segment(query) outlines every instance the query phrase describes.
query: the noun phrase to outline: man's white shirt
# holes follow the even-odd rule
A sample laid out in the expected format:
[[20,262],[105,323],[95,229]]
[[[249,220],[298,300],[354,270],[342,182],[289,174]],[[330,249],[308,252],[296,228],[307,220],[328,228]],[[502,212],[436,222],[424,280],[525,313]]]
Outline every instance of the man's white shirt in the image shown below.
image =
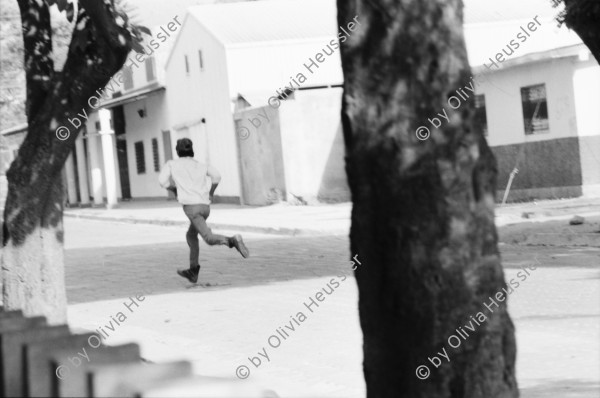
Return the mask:
[[198,161],[190,157],[182,157],[175,160],[168,161],[164,166],[159,176],[159,182],[163,189],[175,184],[177,191],[178,202],[185,205],[200,204],[210,204],[210,191],[212,183],[219,183],[221,179],[220,173],[213,167]]

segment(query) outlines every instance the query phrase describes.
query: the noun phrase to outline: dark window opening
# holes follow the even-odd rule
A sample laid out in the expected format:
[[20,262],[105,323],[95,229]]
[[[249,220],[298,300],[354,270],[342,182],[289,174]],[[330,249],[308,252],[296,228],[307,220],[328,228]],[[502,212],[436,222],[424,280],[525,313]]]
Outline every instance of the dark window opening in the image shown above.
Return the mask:
[[146,170],[145,167],[145,161],[144,146],[143,141],[139,141],[134,144],[135,152],[136,166],[137,170],[137,174],[144,174]]
[[531,86],[521,88],[522,105],[524,121],[525,134],[530,135],[548,132],[549,130],[549,123],[547,105],[546,88],[544,83],[539,85]]

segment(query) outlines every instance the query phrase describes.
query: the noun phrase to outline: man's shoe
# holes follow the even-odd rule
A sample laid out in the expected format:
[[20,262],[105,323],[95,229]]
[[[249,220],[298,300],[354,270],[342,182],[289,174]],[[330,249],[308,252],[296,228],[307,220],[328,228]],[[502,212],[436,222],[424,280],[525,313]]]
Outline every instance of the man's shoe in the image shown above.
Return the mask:
[[249,251],[243,241],[241,235],[236,235],[231,238],[230,237],[231,242],[231,246],[236,248],[241,255],[245,258],[249,257]]
[[178,269],[180,270],[177,270],[178,275],[187,279],[192,283],[197,283],[199,273],[200,269],[200,266],[197,266],[197,267],[184,270]]

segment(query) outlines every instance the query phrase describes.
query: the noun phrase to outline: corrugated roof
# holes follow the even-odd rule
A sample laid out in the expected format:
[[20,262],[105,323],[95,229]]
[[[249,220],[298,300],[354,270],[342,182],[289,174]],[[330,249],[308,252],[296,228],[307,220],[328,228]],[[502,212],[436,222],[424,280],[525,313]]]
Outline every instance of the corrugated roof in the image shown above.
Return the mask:
[[[534,53],[544,53],[558,48],[582,44],[581,38],[564,26],[559,28],[552,16],[540,16],[537,20],[540,24],[535,26],[535,31],[530,31],[526,28],[536,15],[527,20],[509,21],[502,23],[472,24],[463,27],[470,66],[475,66],[484,63],[490,64],[489,58],[495,58],[497,53],[502,53],[504,57],[510,59]],[[520,33],[525,39],[524,41],[517,37]]]
[[[336,2],[332,0],[262,0],[231,3],[193,6],[188,9],[189,13],[207,28],[225,45],[286,40],[298,40],[333,36],[337,35],[337,21]],[[550,0],[465,0],[465,25],[487,24],[491,23],[530,20],[537,15],[547,20],[558,14],[558,9],[553,8]]]
[[[227,13],[231,12],[242,17],[240,21],[244,21],[245,13],[255,21],[266,23],[271,26],[274,22],[267,19],[263,13],[271,13],[271,11],[263,9],[271,7],[261,3],[273,2],[273,0],[258,1],[214,0],[127,0],[127,4],[133,8],[136,19],[143,25],[150,27],[161,25],[167,23],[176,15],[184,15],[188,9],[203,9],[203,6],[213,4],[213,8],[218,8],[223,10]],[[529,19],[537,15],[542,16],[555,16],[559,12],[552,7],[552,0],[464,0],[465,8],[465,24],[496,22],[501,21]],[[304,16],[308,15],[310,20],[314,18],[321,19],[336,18],[334,1],[326,0],[308,0],[300,1],[274,0],[282,4],[283,13],[278,16],[280,23],[294,25],[297,29],[297,24],[305,22]],[[294,13],[284,11],[289,8],[293,9]],[[324,10],[322,14],[318,9]],[[291,5],[293,1],[297,5]],[[244,12],[232,11],[239,10]]]
[[329,37],[337,35],[337,14],[335,0],[265,0],[245,2],[197,6],[189,8],[189,13],[211,32],[218,40],[227,45],[273,41],[280,41],[299,40],[320,37]]
[[552,0],[464,0],[464,21],[465,25],[474,24],[513,21],[529,20],[536,16],[545,17],[555,17],[558,13],[560,9],[552,8]]
[[[526,56],[528,54],[544,54],[554,49],[581,44],[581,39],[572,31],[565,26],[559,27],[555,18],[563,7],[553,8],[551,0],[465,0],[465,18],[464,31],[469,63],[473,66],[490,63],[489,58],[494,58],[497,53],[502,53],[505,49],[511,54],[510,41],[515,40],[511,46],[516,49],[509,59]],[[535,27],[535,32],[529,32],[526,41],[518,40],[516,36],[521,33],[521,28],[526,29],[528,23],[535,19],[542,24]]]

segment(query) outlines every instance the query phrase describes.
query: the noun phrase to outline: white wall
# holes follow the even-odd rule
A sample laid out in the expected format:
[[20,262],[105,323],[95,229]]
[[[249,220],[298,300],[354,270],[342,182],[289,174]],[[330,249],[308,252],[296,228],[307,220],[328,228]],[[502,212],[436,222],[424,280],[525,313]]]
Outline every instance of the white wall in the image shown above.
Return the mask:
[[[129,172],[131,192],[132,197],[167,197],[167,192],[158,183],[159,172],[154,171],[154,164],[152,146],[152,138],[158,139],[160,169],[165,164],[164,153],[164,145],[161,131],[169,129],[168,114],[165,92],[161,91],[146,98],[124,105],[124,111],[126,123],[126,134],[128,166]],[[144,150],[146,171],[142,174],[137,173],[135,150],[135,144],[141,140],[144,144]],[[143,108],[146,110],[146,115],[143,119],[138,115],[138,110]]]
[[338,191],[342,193],[347,190],[344,157],[344,145],[341,136],[341,123],[340,116],[342,88],[332,88],[330,89],[309,90],[297,92],[295,99],[279,109],[279,115],[282,145],[286,188],[287,192],[304,198],[313,201],[319,196],[320,191],[324,188],[329,191]]
[[[173,45],[176,40],[181,27],[172,19],[174,32],[168,30],[166,23],[164,27],[170,35],[169,37],[158,28],[154,28],[154,35],[151,37],[144,35],[144,42],[142,45],[146,54],[139,54],[134,51],[130,52],[126,61],[123,67],[131,67],[133,82],[133,87],[128,90],[124,90],[124,84],[119,84],[119,90],[125,93],[137,90],[152,83],[161,82],[165,82],[165,65]],[[147,74],[145,60],[152,57],[154,60],[154,72],[155,78],[151,80],[147,80]],[[161,39],[157,37],[158,33],[161,33]],[[182,23],[182,18],[177,19]],[[119,79],[113,79],[118,83]]]
[[[223,177],[216,194],[220,196],[240,197],[240,179],[237,146],[230,100],[227,71],[227,62],[224,47],[194,19],[187,15],[166,68],[167,97],[173,134],[173,148],[177,139],[186,136],[192,139],[196,158],[211,164],[219,170]],[[204,70],[200,69],[199,50],[203,51]],[[186,74],[185,59],[187,53],[190,71]],[[204,117],[205,123],[199,122]]]
[[590,56],[588,62],[582,62],[575,71],[573,78],[573,82],[575,94],[575,107],[577,123],[577,131],[580,138],[580,146],[579,148],[582,165],[583,195],[590,197],[600,197],[600,76],[600,68],[593,57]]
[[573,75],[573,84],[575,96],[575,108],[577,123],[577,131],[579,136],[587,136],[600,135],[600,67],[596,62],[594,58],[590,56],[587,62],[581,62],[581,64],[577,65]]

